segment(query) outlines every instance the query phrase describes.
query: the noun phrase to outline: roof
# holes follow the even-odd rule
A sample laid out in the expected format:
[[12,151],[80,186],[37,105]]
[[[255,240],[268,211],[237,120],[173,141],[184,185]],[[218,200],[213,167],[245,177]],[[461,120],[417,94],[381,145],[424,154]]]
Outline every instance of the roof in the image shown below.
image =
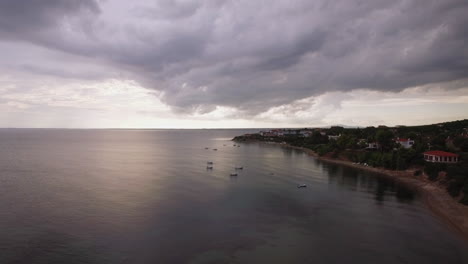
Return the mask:
[[460,155],[448,152],[435,150],[436,151],[430,151],[424,152],[424,155],[431,155],[438,156],[453,157],[457,157]]
[[406,142],[410,140],[411,139],[405,138],[397,138],[397,141],[402,142]]

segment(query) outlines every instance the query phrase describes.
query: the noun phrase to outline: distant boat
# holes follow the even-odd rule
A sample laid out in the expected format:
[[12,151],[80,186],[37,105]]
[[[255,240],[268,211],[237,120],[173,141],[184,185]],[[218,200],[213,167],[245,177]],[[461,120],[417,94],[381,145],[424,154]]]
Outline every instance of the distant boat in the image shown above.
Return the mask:
[[207,147],[205,147],[205,149],[210,149]]
[[237,146],[235,143],[233,146]]
[[242,166],[238,166],[234,168],[237,170],[242,170],[244,168]]
[[236,146],[239,147],[240,147],[240,145]]
[[212,165],[214,163],[212,161],[208,161],[207,163],[208,165]]
[[213,151],[217,151],[216,147],[215,149],[214,147]]
[[238,174],[234,172],[235,173],[230,173],[230,176],[237,176]]
[[301,184],[296,187],[298,188],[305,188],[308,186],[305,184]]
[[205,168],[209,170],[213,169],[213,166],[208,166]]

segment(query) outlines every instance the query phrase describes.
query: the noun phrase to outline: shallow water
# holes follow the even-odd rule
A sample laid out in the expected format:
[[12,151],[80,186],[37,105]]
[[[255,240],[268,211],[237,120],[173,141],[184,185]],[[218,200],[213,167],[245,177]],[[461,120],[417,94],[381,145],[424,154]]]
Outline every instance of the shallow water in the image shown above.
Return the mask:
[[[468,263],[468,245],[430,213],[415,194],[401,186],[367,172],[321,162],[299,151],[266,144],[249,143],[235,148],[229,138],[249,131],[241,130],[67,130],[1,129],[0,135],[0,263],[351,263]],[[237,164],[243,166],[237,177],[228,176]],[[213,170],[206,170],[206,161],[214,161]],[[307,188],[298,189],[297,184],[307,184]]]

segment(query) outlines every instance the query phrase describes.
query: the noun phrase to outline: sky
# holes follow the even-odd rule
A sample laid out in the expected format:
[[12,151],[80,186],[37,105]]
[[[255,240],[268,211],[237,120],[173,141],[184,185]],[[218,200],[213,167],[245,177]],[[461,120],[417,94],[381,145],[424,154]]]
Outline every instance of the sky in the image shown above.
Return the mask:
[[468,118],[468,0],[278,0],[274,1],[258,0],[163,0],[143,1],[109,0],[0,0],[0,127],[65,128],[210,128],[319,127],[334,125],[360,126],[429,124]]

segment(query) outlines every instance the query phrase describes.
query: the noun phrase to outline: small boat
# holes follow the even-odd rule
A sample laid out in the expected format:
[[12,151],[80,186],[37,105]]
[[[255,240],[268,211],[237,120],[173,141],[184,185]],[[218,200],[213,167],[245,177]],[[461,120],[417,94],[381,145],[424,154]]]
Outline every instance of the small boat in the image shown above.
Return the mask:
[[242,166],[239,166],[235,167],[235,170],[241,170],[244,168]]
[[205,147],[205,149],[210,149],[207,147]]
[[237,146],[235,143],[233,146]]
[[207,163],[208,165],[212,165],[214,163],[212,161],[208,161]]
[[213,168],[213,166],[207,166],[206,169],[208,170],[212,170]]
[[215,149],[214,147],[213,151],[217,151],[216,147]]
[[235,173],[230,173],[230,176],[237,176],[238,174],[234,172]]
[[296,187],[299,188],[305,188],[308,186],[305,184],[300,184]]
[[240,147],[240,145],[237,145],[237,147]]

